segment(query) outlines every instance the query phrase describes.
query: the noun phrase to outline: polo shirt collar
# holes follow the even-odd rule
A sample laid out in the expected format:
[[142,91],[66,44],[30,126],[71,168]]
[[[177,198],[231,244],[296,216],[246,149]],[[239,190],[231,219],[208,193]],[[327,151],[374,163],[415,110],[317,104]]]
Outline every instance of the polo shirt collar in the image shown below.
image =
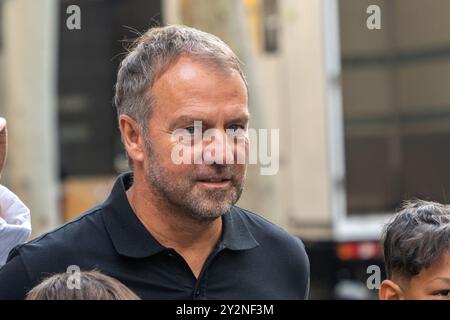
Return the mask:
[[223,247],[227,248],[231,250],[247,250],[252,249],[260,245],[255,239],[250,231],[244,222],[239,210],[242,212],[242,209],[238,209],[239,208],[233,206],[227,213],[222,216],[223,222],[222,226],[223,226],[221,242]]
[[[131,172],[120,175],[117,179],[110,195],[103,205],[103,217],[106,228],[117,252],[122,255],[134,258],[142,258],[151,256],[164,251],[169,250],[156,240],[140,221],[133,211],[126,195],[126,191],[132,184],[133,177]],[[232,250],[246,250],[251,249],[259,245],[245,224],[235,206],[230,211],[223,215],[223,228],[220,245],[224,248]]]
[[122,255],[134,258],[142,258],[150,256],[166,250],[147,230],[135,214],[131,207],[126,194],[126,190],[133,184],[133,177],[131,173],[126,173],[119,176],[116,180],[109,197],[103,205],[103,217],[106,228],[117,252]]

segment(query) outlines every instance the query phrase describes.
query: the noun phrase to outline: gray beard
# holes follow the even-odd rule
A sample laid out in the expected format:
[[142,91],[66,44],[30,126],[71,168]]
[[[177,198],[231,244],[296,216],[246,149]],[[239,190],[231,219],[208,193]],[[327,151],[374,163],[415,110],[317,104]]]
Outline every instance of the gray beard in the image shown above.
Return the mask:
[[243,181],[239,183],[232,179],[232,189],[224,190],[205,190],[201,193],[195,186],[194,180],[190,179],[185,183],[168,179],[169,176],[165,170],[158,165],[158,161],[150,150],[148,150],[149,162],[153,165],[146,169],[146,182],[149,187],[156,192],[160,202],[174,209],[173,212],[178,212],[200,223],[210,223],[230,210],[230,209],[239,199],[243,190]]

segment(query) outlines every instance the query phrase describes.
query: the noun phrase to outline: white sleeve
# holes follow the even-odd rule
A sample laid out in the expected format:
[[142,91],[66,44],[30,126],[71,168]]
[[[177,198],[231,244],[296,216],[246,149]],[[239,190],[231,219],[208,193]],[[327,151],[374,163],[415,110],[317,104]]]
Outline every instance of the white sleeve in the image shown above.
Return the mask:
[[0,267],[5,264],[7,258],[10,251],[16,246],[23,243],[27,240],[31,233],[30,210],[25,205],[17,196],[4,186],[0,185],[0,208],[1,212],[0,217]]

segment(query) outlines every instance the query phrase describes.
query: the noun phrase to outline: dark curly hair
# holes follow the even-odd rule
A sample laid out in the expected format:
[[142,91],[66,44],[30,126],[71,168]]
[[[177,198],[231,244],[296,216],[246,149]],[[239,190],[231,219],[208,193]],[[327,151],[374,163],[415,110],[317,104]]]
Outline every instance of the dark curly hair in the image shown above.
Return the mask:
[[447,252],[450,252],[450,206],[433,202],[418,200],[414,200],[405,202],[403,208],[385,228],[382,240],[387,277],[391,279],[393,275],[397,275],[409,278],[418,274],[424,269],[428,267]]

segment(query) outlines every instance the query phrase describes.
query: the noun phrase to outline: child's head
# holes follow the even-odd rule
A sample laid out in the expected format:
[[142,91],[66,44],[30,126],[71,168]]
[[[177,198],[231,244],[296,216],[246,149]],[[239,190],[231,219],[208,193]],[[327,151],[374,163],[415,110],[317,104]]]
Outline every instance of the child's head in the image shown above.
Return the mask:
[[416,200],[418,201],[407,202],[402,211],[397,214],[392,222],[387,225],[383,237],[383,243],[384,255],[388,280],[383,281],[380,290],[380,299],[450,299],[450,206],[437,203]]
[[117,280],[101,273],[97,271],[83,271],[77,274],[79,277],[79,289],[69,285],[72,280],[73,274],[69,273],[64,273],[56,274],[46,279],[28,292],[26,300],[139,300],[139,297],[133,293],[130,289]]

